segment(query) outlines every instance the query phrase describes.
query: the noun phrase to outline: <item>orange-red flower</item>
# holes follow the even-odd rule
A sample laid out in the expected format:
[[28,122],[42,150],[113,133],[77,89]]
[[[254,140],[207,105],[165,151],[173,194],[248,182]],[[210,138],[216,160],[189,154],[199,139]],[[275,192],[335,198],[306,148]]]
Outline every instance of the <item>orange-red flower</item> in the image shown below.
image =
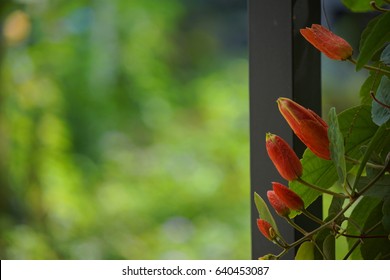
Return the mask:
[[307,27],[306,29],[300,29],[300,32],[304,38],[320,51],[330,58],[337,60],[345,60],[352,56],[353,50],[350,44],[342,38],[336,35],[326,28],[320,25],[316,24],[312,24],[311,28]]
[[297,210],[299,211],[303,209],[304,209],[304,203],[302,199],[293,191],[287,187],[279,183],[275,182],[272,183],[273,189],[278,198],[289,208],[293,210]]
[[302,175],[302,165],[299,159],[295,153],[288,144],[288,143],[278,136],[274,134],[268,133],[266,135],[266,148],[269,156],[272,161],[280,174],[283,178],[289,181],[295,180]]
[[267,239],[272,240],[275,238],[275,234],[274,230],[270,224],[266,221],[262,219],[257,219],[257,225],[260,231]]
[[286,120],[291,128],[300,140],[316,155],[321,158],[328,160],[330,159],[330,155],[328,133],[328,126],[323,119],[310,109],[307,109],[295,102],[287,98],[279,98],[277,101],[280,112]]
[[275,192],[270,190],[271,191],[267,191],[267,196],[269,201],[271,205],[277,213],[279,215],[283,217],[287,216],[290,214],[290,210],[282,200],[277,196]]

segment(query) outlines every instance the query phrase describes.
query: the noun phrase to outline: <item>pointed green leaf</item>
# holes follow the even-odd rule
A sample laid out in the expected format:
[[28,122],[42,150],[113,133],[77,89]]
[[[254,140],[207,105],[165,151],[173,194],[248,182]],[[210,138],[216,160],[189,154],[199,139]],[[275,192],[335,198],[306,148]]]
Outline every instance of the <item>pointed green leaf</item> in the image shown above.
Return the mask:
[[295,260],[314,260],[314,253],[316,249],[314,243],[310,242],[305,242],[300,245],[300,246],[295,257]]
[[390,110],[389,108],[384,106],[383,104],[390,106],[390,80],[387,76],[383,76],[380,83],[375,96],[376,98],[379,102],[375,100],[372,101],[372,118],[375,124],[379,126],[387,122],[390,118]]
[[339,127],[336,111],[334,107],[332,107],[329,112],[329,122],[328,135],[330,143],[331,158],[336,168],[339,180],[338,180],[341,185],[344,185],[346,181],[346,165],[345,158],[344,139]]
[[364,31],[363,31],[360,43],[360,51],[359,55],[357,59],[356,70],[360,70],[372,57],[378,50],[384,46],[384,44],[390,41],[390,28],[389,30],[390,22],[390,13],[384,13],[379,16],[373,20],[369,23]]
[[255,192],[254,197],[255,204],[259,214],[259,218],[260,218],[268,222],[273,228],[278,235],[280,235],[280,233],[278,229],[275,221],[265,201],[256,193]]

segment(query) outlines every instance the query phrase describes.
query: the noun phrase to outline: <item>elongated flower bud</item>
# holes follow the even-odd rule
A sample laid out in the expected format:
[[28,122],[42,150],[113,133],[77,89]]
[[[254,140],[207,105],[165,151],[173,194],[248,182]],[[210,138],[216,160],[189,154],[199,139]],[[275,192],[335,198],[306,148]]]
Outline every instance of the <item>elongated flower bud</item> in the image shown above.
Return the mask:
[[301,29],[300,28],[300,32],[305,39],[312,44],[312,45],[331,59],[340,60],[346,60],[352,56],[353,50],[350,44],[342,38],[336,35],[326,28],[320,25],[316,24],[312,24],[311,28]]
[[278,197],[286,206],[292,210],[296,210],[300,211],[300,210],[304,209],[304,203],[302,199],[293,191],[287,187],[279,183],[275,182],[272,183],[272,184],[274,192]]
[[290,214],[290,210],[286,205],[275,193],[276,192],[269,190],[271,191],[267,191],[267,196],[269,201],[271,205],[277,213],[279,215],[283,217],[285,217],[289,215]]
[[286,141],[285,141],[280,137],[274,134],[268,133],[266,135],[266,148],[269,156],[275,166],[282,177],[287,180],[290,181],[294,180],[301,176],[303,170],[302,165],[299,159],[295,153],[291,148]]
[[257,224],[260,231],[267,239],[272,240],[276,237],[275,232],[271,225],[266,221],[262,219],[257,219]]
[[323,119],[314,112],[309,109],[307,109],[295,102],[287,98],[278,98],[277,102],[280,112],[296,135],[314,154],[321,158],[328,160],[330,159],[330,155],[328,133],[328,126]]

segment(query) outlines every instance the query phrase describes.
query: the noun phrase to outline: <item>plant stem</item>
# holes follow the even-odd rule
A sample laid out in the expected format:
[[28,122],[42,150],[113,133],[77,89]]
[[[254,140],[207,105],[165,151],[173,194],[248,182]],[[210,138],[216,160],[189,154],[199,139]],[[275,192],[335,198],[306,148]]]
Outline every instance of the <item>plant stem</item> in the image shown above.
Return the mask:
[[357,240],[353,245],[351,248],[344,257],[343,260],[347,260],[349,257],[358,246],[362,241],[361,240]]
[[361,191],[356,193],[355,196],[357,195],[358,197],[362,195],[374,185],[382,176],[387,170],[389,168],[390,164],[390,153],[389,153],[386,158],[386,162],[385,165],[379,173],[364,187]]
[[287,216],[285,218],[289,224],[293,226],[293,227],[304,235],[308,234],[307,233],[306,231],[299,226],[291,219]]
[[310,241],[313,242],[315,246],[322,256],[324,260],[328,260],[324,253],[317,243],[313,240],[314,241]]
[[278,259],[279,259],[288,252],[288,249],[284,249],[280,254],[275,257]]
[[325,224],[324,223],[324,221],[323,221],[309,212],[305,209],[304,209],[300,211],[302,212],[302,213],[309,218],[315,222],[316,222],[321,225]]
[[[279,256],[283,256],[289,249],[294,247],[306,241],[311,239],[315,234],[326,228],[331,227],[356,201],[360,196],[374,185],[387,170],[390,165],[390,152],[386,158],[386,163],[384,167],[381,171],[370,183],[359,192],[355,193],[354,196],[349,198],[350,200],[346,206],[336,215],[332,219],[310,232],[306,233],[303,237],[296,241],[292,243],[287,245],[284,250]],[[344,258],[348,258],[360,243],[361,239],[360,238],[359,243],[355,243],[351,249]],[[310,185],[311,188],[313,186],[306,182],[299,178],[298,177],[298,181],[306,185]],[[374,227],[369,229],[366,233],[368,233],[374,229],[378,224]],[[342,194],[338,194],[334,193],[339,196]],[[315,186],[314,189],[319,188]],[[319,191],[323,191],[320,188]],[[342,197],[346,197],[343,194]]]
[[366,239],[379,238],[383,238],[387,239],[389,237],[386,235],[352,235],[341,233],[340,234],[340,235],[345,237],[352,238]]
[[[346,155],[345,154],[345,159],[350,162],[354,164],[360,165],[361,162],[358,160],[350,157]],[[377,169],[381,169],[385,166],[376,164],[368,162],[367,161],[366,165],[372,168]]]
[[335,196],[342,198],[347,198],[349,197],[343,194],[337,193],[336,193],[332,191],[325,189],[321,188],[310,183],[306,181],[299,177],[297,180],[298,182],[307,186],[311,188],[320,192],[325,193],[330,195]]
[[382,8],[377,5],[375,1],[371,1],[370,4],[372,8],[378,11],[383,12],[389,12],[389,10],[387,9]]
[[[370,70],[381,72],[384,74],[390,75],[390,71],[373,66],[369,65],[364,65],[363,68]],[[354,64],[356,65],[357,63],[357,61],[351,57],[347,58],[347,60],[348,60]]]
[[326,228],[329,227],[337,220],[353,205],[356,200],[356,197],[355,199],[351,199],[349,203],[332,219],[329,221],[325,223],[316,229],[306,234],[305,236],[298,240],[290,244],[290,247],[294,247],[298,245],[306,240],[310,238],[317,233]]
[[390,109],[390,106],[382,102],[375,97],[374,92],[370,92],[370,94],[374,101],[381,105],[381,106],[385,108]]
[[349,203],[332,219],[311,232],[307,233],[305,236],[298,240],[290,244],[289,247],[294,247],[298,245],[311,237],[322,230],[330,226],[342,216],[355,202],[361,195],[375,184],[386,171],[388,167],[390,164],[390,153],[389,153],[386,158],[386,163],[384,167],[380,173],[364,188],[359,192],[358,192],[352,197],[350,199]]
[[[357,247],[359,244],[363,242],[363,241],[364,240],[360,239],[356,241],[344,257],[343,260],[347,260],[349,257]],[[366,231],[364,234],[368,234],[369,233],[378,227],[381,223],[381,221],[379,222]]]

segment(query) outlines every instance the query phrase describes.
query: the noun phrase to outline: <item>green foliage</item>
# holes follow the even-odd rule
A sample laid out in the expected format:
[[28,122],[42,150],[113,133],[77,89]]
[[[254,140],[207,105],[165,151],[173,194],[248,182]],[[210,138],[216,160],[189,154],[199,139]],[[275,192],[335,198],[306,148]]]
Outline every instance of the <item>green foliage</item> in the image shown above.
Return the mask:
[[[333,197],[330,205],[328,211],[328,215],[327,219],[330,220],[336,217],[338,213],[342,210],[345,200],[345,198],[335,197]],[[340,226],[342,221],[338,223]],[[336,222],[338,222],[337,220]]]
[[371,93],[375,93],[376,92],[382,78],[383,74],[379,73],[376,71],[371,71],[369,75],[360,89],[360,95],[359,93],[361,105],[362,104],[371,106],[372,102],[372,98]]
[[380,59],[381,62],[387,65],[390,65],[390,44],[388,44],[385,48],[381,54]]
[[346,163],[344,155],[345,155],[344,146],[344,139],[339,127],[338,121],[335,108],[333,106],[329,113],[329,122],[328,135],[330,143],[331,158],[336,168],[339,180],[338,179],[339,184],[344,185],[346,181]]
[[[390,176],[386,175],[385,175],[373,185],[373,187],[368,190],[365,194],[365,196],[372,197],[382,198],[390,196],[390,188],[388,187],[390,184]],[[366,177],[361,177],[357,184],[356,185],[356,190],[360,191],[368,184],[372,181],[372,178]]]
[[[303,166],[305,167],[303,170],[303,174],[301,177],[304,181],[310,182],[321,188],[328,189],[337,181],[337,173],[333,164],[331,161],[324,160],[317,157],[313,154],[310,150],[306,149],[303,156],[301,161]],[[290,187],[293,190],[303,199],[305,207],[308,207],[317,197],[321,195],[321,193],[317,191],[310,188],[304,187],[297,181],[292,181],[288,183]]]
[[324,260],[325,259],[330,260],[334,260],[335,258],[335,237],[333,234],[329,234],[325,239],[323,245]]
[[372,101],[372,118],[374,122],[375,123],[379,126],[387,122],[390,118],[390,112],[389,108],[384,106],[384,104],[390,104],[390,80],[387,76],[383,76],[377,90],[376,97],[375,95],[376,99]]
[[[372,7],[370,5],[371,0],[342,0],[342,2],[346,7],[355,12],[364,12],[371,11],[372,9]],[[375,2],[379,5],[381,5],[385,2],[381,0],[377,0]]]
[[384,44],[390,41],[390,31],[388,27],[390,26],[390,13],[385,13],[373,19],[368,25],[362,34],[359,48],[360,52],[357,60],[356,69],[359,70],[374,56],[376,52],[382,48]]
[[356,179],[352,187],[352,191],[354,191],[359,181],[362,177],[361,176],[365,168],[366,164],[372,155],[375,150],[379,150],[378,155],[383,146],[380,144],[385,143],[383,138],[384,136],[386,140],[386,131],[387,129],[385,125],[383,125],[376,131],[370,142],[365,149],[365,151],[360,163],[358,169],[356,173]]
[[[383,202],[382,212],[383,216],[382,221],[383,226],[386,232],[390,235],[390,195],[389,193],[385,196],[384,204]],[[388,181],[388,186],[390,185],[390,181]]]
[[295,257],[295,260],[310,260],[314,259],[315,245],[313,242],[305,242],[300,245],[300,246]]
[[368,232],[372,236],[378,236],[378,238],[366,238],[361,245],[360,249],[363,259],[390,259],[390,248],[389,244],[388,233],[384,230],[382,222],[382,213],[383,201],[380,202],[370,213],[364,224],[363,232]]

